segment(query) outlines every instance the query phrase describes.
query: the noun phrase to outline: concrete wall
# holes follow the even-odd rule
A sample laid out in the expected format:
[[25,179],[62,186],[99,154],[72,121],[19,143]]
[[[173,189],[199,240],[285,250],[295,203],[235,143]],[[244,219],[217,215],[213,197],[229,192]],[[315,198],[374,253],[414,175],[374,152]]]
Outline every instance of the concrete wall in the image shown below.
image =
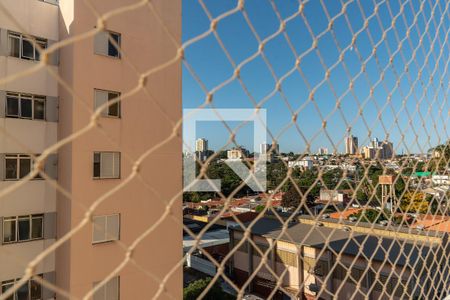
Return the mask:
[[[31,0],[2,0],[2,5],[6,10],[0,10],[0,28],[44,38],[51,40],[58,40],[58,7],[41,1]],[[42,153],[48,147],[57,141],[57,124],[52,122],[37,121],[18,119],[0,118],[0,124],[1,130],[7,132],[10,137],[0,133],[0,153]],[[0,198],[0,217],[52,212],[56,211],[56,190],[43,180],[32,180],[4,197]],[[4,245],[0,245],[0,281],[13,279],[23,276],[26,265],[55,240],[40,240]],[[56,81],[44,67],[43,69],[25,76],[21,76],[13,81],[0,84],[0,90],[35,94],[55,97],[59,95]],[[29,61],[7,56],[0,56],[0,78],[17,75],[36,66],[37,62]],[[54,253],[45,259],[37,268],[38,273],[50,272],[55,270],[55,264]],[[0,191],[17,183],[18,182],[0,181]],[[50,66],[51,70],[57,72],[57,66]],[[4,110],[3,105],[0,109]]]
[[[48,96],[57,96],[58,94],[57,81],[50,74],[47,68],[51,68],[57,74],[57,66],[49,66],[41,69],[30,74],[22,75],[17,79],[0,85],[0,90],[29,93]],[[34,67],[37,63],[37,62],[25,60],[19,58],[7,56],[0,56],[0,78],[1,78],[22,73]]]
[[[4,245],[0,245],[0,263],[1,267],[0,276],[0,281],[8,280],[22,277],[27,264],[46,248],[50,246],[55,240],[38,240],[27,242]],[[37,274],[55,271],[54,258],[54,254],[51,254],[41,263],[37,267],[36,272]]]
[[[0,149],[1,153],[28,153],[28,151],[36,154],[40,154],[47,148],[57,142],[57,123],[53,122],[48,122],[36,120],[29,120],[9,118],[0,118],[0,127],[7,132],[9,136],[2,134],[0,136]],[[15,140],[19,141],[20,144],[16,143]]]
[[[5,217],[32,214],[36,214],[46,212],[54,212],[56,209],[56,192],[54,188],[44,180],[32,180],[9,194],[5,197],[0,199],[0,216]],[[11,186],[18,183],[14,181],[0,181],[0,190]]]
[[[2,0],[2,6],[6,8],[7,12],[3,11],[3,8],[0,12],[0,27],[18,32],[22,32],[21,27],[28,34],[52,40],[58,40],[58,6],[41,1],[31,0]],[[20,26],[20,27],[15,23],[17,22]],[[13,19],[10,18],[11,15]]]
[[[160,142],[172,133],[173,125],[181,116],[181,67],[176,63],[148,78],[146,89],[122,101],[122,119],[102,118],[100,122],[104,135],[99,129],[95,129],[73,141],[59,152],[59,183],[72,194],[72,200],[58,196],[58,236],[62,237],[65,233],[82,220],[85,211],[74,202],[89,206],[99,197],[114,188],[130,175],[133,161]],[[124,92],[137,86],[138,77],[132,63],[140,73],[159,65],[176,56],[177,48],[167,36],[164,30],[148,9],[141,8],[110,19],[106,24],[110,30],[121,33],[124,55],[122,60],[94,54],[93,38],[82,40],[60,50],[60,74],[77,93],[77,99],[60,85],[60,120],[58,130],[60,139],[83,128],[90,120],[94,104],[94,88]],[[181,141],[177,137],[154,152],[143,162],[140,171],[142,180],[136,179],[110,197],[96,209],[95,214],[121,213],[120,241],[128,246],[162,216],[168,200],[178,197],[172,209],[173,214],[181,219],[181,199],[177,194],[181,189]],[[93,283],[105,278],[125,257],[124,249],[115,243],[92,244],[92,226],[86,226],[57,252],[57,284],[76,297],[82,296],[92,288]],[[161,226],[144,240],[132,255],[137,265],[161,278],[183,257],[180,248],[182,244],[181,226],[167,216]],[[78,35],[92,29],[98,21],[83,1],[61,0],[60,38]],[[120,299],[144,299],[151,298],[159,286],[137,267],[129,263],[120,273]],[[121,151],[121,179],[92,180],[93,151]],[[181,41],[181,1],[158,0],[153,3],[177,41]],[[181,267],[168,280],[166,288],[176,300],[181,298],[182,278]],[[100,14],[134,2],[130,0],[101,0],[93,3]],[[159,111],[158,106],[167,113],[166,117]]]

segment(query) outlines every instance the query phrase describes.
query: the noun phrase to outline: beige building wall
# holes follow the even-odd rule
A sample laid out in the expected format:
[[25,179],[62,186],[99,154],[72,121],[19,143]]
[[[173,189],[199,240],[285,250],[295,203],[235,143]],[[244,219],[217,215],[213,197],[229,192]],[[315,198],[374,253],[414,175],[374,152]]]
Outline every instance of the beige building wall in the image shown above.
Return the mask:
[[[2,9],[0,11],[0,30],[32,35],[52,41],[58,40],[58,7],[41,1],[29,0],[1,0]],[[9,153],[30,153],[38,154],[57,141],[57,123],[34,120],[15,119],[0,117],[0,124],[1,130],[7,133],[10,137],[0,133],[0,154]],[[56,190],[43,180],[32,180],[0,199],[0,220],[4,217],[49,213],[54,213],[56,209]],[[0,234],[0,282],[22,277],[27,264],[56,240],[52,238],[9,244],[2,244],[4,235]],[[58,97],[58,92],[56,80],[52,78],[47,70],[43,68],[35,73],[21,76],[13,81],[0,84],[0,95],[6,91],[36,94],[45,96]],[[20,59],[0,53],[0,78],[17,75],[36,66],[38,62]],[[55,258],[53,253],[37,266],[36,273],[49,273],[55,270]],[[6,181],[0,180],[0,191],[19,183],[16,181]],[[2,49],[8,48],[8,40],[0,40]],[[51,66],[50,68],[57,73],[57,66]],[[0,115],[4,116],[5,107],[1,105],[0,109],[4,111]],[[3,155],[0,164],[3,169]]]
[[[153,75],[148,78],[145,90],[121,101],[122,119],[100,118],[101,130],[95,129],[66,145],[59,153],[59,183],[72,194],[72,200],[59,195],[57,208],[58,214],[58,238],[62,236],[81,221],[85,212],[78,204],[88,207],[99,197],[124,182],[131,172],[133,162],[144,153],[171,135],[174,123],[181,118],[181,70],[179,61]],[[133,253],[134,264],[130,262],[120,273],[120,299],[150,299],[156,292],[159,286],[146,272],[162,278],[182,259],[180,248],[182,244],[181,225],[172,219],[177,217],[181,221],[181,163],[181,142],[179,138],[174,138],[160,148],[154,150],[143,162],[139,170],[140,175],[110,197],[95,210],[95,215],[120,213],[120,243],[128,246],[139,237],[161,217],[168,201],[175,197],[176,201],[171,210],[172,216],[165,217],[164,222],[143,240]],[[124,55],[119,59],[95,55],[93,38],[78,41],[61,49],[60,75],[77,93],[77,99],[60,85],[60,111],[59,134],[60,139],[80,130],[89,123],[94,105],[94,89],[104,89],[124,93],[136,87],[139,78],[135,71],[141,73],[160,65],[176,56],[177,47],[149,9],[142,7],[106,21],[108,29],[121,34],[121,44]],[[79,298],[93,288],[93,283],[101,280],[113,271],[125,258],[125,250],[117,243],[92,244],[92,224],[73,236],[56,254],[57,285]],[[60,38],[72,37],[93,29],[97,23],[96,17],[83,1],[61,0]],[[93,151],[121,151],[121,179],[93,180]],[[170,1],[160,0],[152,2],[176,42],[181,43],[181,1]],[[166,288],[174,299],[181,299],[182,279],[181,268],[168,278]],[[131,0],[103,0],[92,3],[100,14],[136,2]]]
[[[53,238],[49,240],[42,240],[13,244],[4,245],[0,246],[0,263],[1,267],[0,278],[0,282],[22,277],[28,263],[32,261],[36,256],[56,241]],[[55,270],[55,255],[52,254],[45,258],[43,262],[38,265],[36,269],[36,274],[48,273]]]
[[[2,6],[6,8],[7,12],[0,10],[0,22],[1,26],[17,32],[21,32],[25,31],[26,33],[40,37],[48,38],[50,40],[58,40],[58,19],[59,11],[58,6],[43,1],[29,0],[2,0]],[[14,20],[9,17],[9,16],[13,16]]]

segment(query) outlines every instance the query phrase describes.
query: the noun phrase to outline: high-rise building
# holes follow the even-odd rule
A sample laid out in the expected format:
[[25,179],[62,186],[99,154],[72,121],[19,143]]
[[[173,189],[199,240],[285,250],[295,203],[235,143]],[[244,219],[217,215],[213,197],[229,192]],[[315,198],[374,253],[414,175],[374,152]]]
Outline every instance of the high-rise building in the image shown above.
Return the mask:
[[379,138],[373,138],[371,142],[371,146],[372,148],[376,148],[380,147],[380,143],[378,139]]
[[195,147],[195,151],[198,152],[205,152],[209,150],[208,147],[208,140],[207,140],[203,138],[200,138],[196,140]]
[[272,144],[271,144],[264,143],[260,144],[260,154],[266,154],[270,152],[273,154],[279,154],[279,144],[276,143]]
[[[133,180],[106,198],[94,211],[91,218],[93,223],[83,228],[58,250],[56,256],[56,285],[79,299],[110,273],[125,259],[126,253],[117,240],[124,245],[130,245],[159,219],[167,204],[181,189],[181,141],[174,139],[144,158],[137,169],[133,167],[136,160],[147,151],[171,135],[173,127],[172,121],[181,119],[181,64],[176,62],[145,78],[141,75],[177,57],[178,49],[181,42],[181,0],[152,2],[153,8],[159,16],[142,7],[112,17],[104,23],[106,28],[90,38],[81,39],[60,49],[59,75],[76,92],[76,96],[62,86],[58,87],[60,99],[58,135],[60,139],[80,130],[88,124],[94,109],[117,98],[143,84],[141,89],[105,109],[98,120],[100,126],[74,140],[61,149],[59,156],[59,174],[58,183],[71,194],[72,199],[59,195],[57,205],[57,224],[59,237],[68,232],[84,218],[86,212],[79,207],[89,207],[101,196],[124,182],[136,169],[142,180]],[[160,285],[149,279],[143,270],[148,270],[161,279],[182,257],[177,254],[181,239],[179,223],[167,219],[163,230],[154,231],[142,240],[132,254],[135,264],[128,264],[107,284],[98,291],[107,299],[144,299],[151,298]],[[89,31],[98,26],[97,16],[136,3],[134,0],[99,0],[92,4],[97,12],[92,14],[92,8],[83,2],[72,0],[62,0],[60,4],[59,39],[72,38]],[[181,298],[181,267],[169,280],[167,288],[175,298]],[[177,201],[172,210],[181,209],[181,201]],[[19,0],[30,2],[40,2],[35,0]],[[93,109],[86,109],[86,103]],[[166,113],[160,113],[158,107]]]
[[345,150],[346,154],[354,155],[358,153],[358,139],[356,136],[350,135],[346,137],[345,142]]
[[371,142],[369,146],[367,146],[363,147],[363,151],[365,159],[390,159],[394,156],[394,152],[393,143],[388,141],[379,142],[377,138],[374,138]]
[[[139,172],[140,180],[131,180],[97,204],[90,217],[89,222],[37,265],[35,272],[75,298],[82,298],[127,258],[123,246],[129,246],[160,218],[168,200],[176,196],[181,189],[181,141],[174,139],[141,160],[138,167],[133,169],[134,163],[147,151],[172,134],[173,126],[168,120],[179,120],[181,116],[181,63],[174,63],[145,78],[140,75],[175,58],[181,41],[181,0],[152,2],[158,16],[143,8],[112,16],[103,23],[107,28],[94,35],[77,38],[99,26],[98,16],[136,2],[132,0],[100,0],[90,5],[76,0],[18,0],[2,2],[0,13],[0,78],[8,77],[35,68],[41,59],[39,48],[48,48],[60,40],[76,38],[54,52],[47,58],[45,67],[0,86],[0,116],[3,128],[14,138],[9,140],[4,134],[0,146],[0,190],[8,189],[32,171],[34,158],[52,145],[85,128],[90,122],[94,110],[111,101],[110,105],[101,111],[96,127],[73,139],[47,158],[43,171],[57,182],[63,192],[58,192],[50,182],[37,176],[0,198],[0,295],[22,277],[27,264],[43,251],[77,226],[86,217],[86,210],[103,195],[125,182],[134,171]],[[131,256],[138,267],[130,263],[97,292],[93,299],[150,299],[159,287],[143,270],[148,270],[161,279],[181,258],[178,249],[181,239],[179,223],[168,217],[164,231],[154,231],[138,243]],[[10,299],[55,299],[54,292],[31,280]],[[174,298],[181,298],[181,267],[169,279],[166,285]],[[137,88],[141,82],[144,87],[123,99],[119,96]],[[181,210],[181,201],[175,201],[172,210]],[[157,109],[156,105],[166,112],[163,116]],[[51,74],[59,74],[60,83]]]
[[363,147],[364,158],[368,159],[372,159],[376,158],[377,152],[376,153],[377,149],[371,146],[367,146]]
[[329,151],[328,153],[328,148],[323,147],[319,147],[321,148],[318,148],[318,150],[317,154],[320,155],[328,155]]
[[279,144],[277,143],[271,144],[264,143],[260,144],[260,154],[262,158],[267,160],[268,161],[273,161],[275,157],[279,154]]
[[262,143],[261,145],[260,143],[260,154],[266,154],[269,150],[271,145],[266,143]]
[[[41,69],[0,85],[0,118],[3,130],[9,135],[1,133],[0,154],[0,190],[5,191],[26,178],[33,168],[35,157],[43,153],[45,149],[57,142],[58,136],[58,83],[47,70]],[[13,285],[18,279],[23,277],[26,265],[39,254],[56,241],[56,204],[57,192],[48,181],[37,176],[0,198],[0,294]],[[0,18],[0,79],[17,75],[38,65],[41,59],[36,47],[47,48],[58,40],[58,6],[42,1],[27,0],[1,1]],[[18,293],[9,299],[48,299],[56,296],[53,292],[43,288],[33,281],[29,281],[21,290],[20,298]],[[50,282],[55,282],[55,256],[53,252],[36,266],[35,272]],[[43,171],[54,179],[58,176],[57,153],[52,153],[46,161]],[[58,73],[58,60],[56,54],[48,57],[46,69]]]
[[383,141],[382,143],[381,141],[382,154],[382,158],[385,159],[389,159],[393,158],[394,154],[394,152],[393,143],[388,141]]

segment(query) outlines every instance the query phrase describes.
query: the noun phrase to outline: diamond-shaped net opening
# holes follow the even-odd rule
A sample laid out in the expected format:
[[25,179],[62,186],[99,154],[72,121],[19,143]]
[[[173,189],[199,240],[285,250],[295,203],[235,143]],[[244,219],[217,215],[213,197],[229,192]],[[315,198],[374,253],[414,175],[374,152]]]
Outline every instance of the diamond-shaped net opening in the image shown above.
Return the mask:
[[[258,299],[386,299],[390,298],[441,299],[449,293],[447,235],[450,230],[450,218],[448,210],[450,145],[447,130],[448,115],[449,1],[334,1],[254,0],[216,1],[212,0],[184,1],[182,13],[161,1],[144,1],[109,4],[86,0],[80,6],[97,20],[88,30],[62,36],[55,42],[37,36],[14,15],[14,4],[0,2],[0,16],[8,18],[9,28],[0,28],[0,56],[35,62],[19,69],[0,73],[0,98],[5,104],[0,117],[49,121],[53,98],[12,89],[16,83],[42,71],[89,116],[83,123],[48,145],[38,154],[8,126],[0,127],[6,142],[0,153],[2,179],[13,181],[0,189],[0,201],[8,199],[40,176],[59,196],[70,200],[83,212],[78,221],[30,260],[5,249],[1,254],[15,259],[25,270],[21,275],[1,281],[0,299],[41,299],[46,292],[61,298],[79,298],[38,269],[41,265],[84,230],[90,229],[95,243],[112,242],[121,249],[119,262],[81,295],[83,299],[118,299],[123,272],[131,264],[155,287],[145,298],[177,299],[181,293],[167,284],[184,269],[184,299]],[[176,147],[170,149],[183,156],[183,189],[173,190],[170,197],[155,196],[159,216],[127,242],[120,236],[119,214],[98,217],[98,209],[138,181],[152,195],[159,195],[158,178],[148,175],[146,161],[159,158],[156,153],[174,141],[183,144],[183,153]],[[75,83],[69,81],[61,57],[58,70],[54,55],[69,47],[85,46],[88,41],[94,50],[113,57],[133,71],[134,85],[120,91],[94,90],[92,99],[86,99]],[[56,155],[65,147],[77,143],[93,132],[110,142],[111,149],[92,153],[93,179],[121,179],[88,204],[77,199],[55,175]],[[137,98],[150,103],[166,129],[142,152],[112,151],[124,142],[112,134],[106,118],[126,118],[127,104]],[[183,256],[169,258],[176,263],[162,269],[146,268],[136,257],[140,246],[157,231],[164,232],[169,220],[183,229]],[[0,208],[3,245],[43,238],[49,214],[3,215]],[[114,31],[114,20],[127,17],[131,26],[145,26],[150,23],[133,21],[133,13],[139,21],[143,14],[152,22],[147,31],[157,30],[160,41],[148,48],[145,55],[158,57],[150,67],[143,68],[135,58],[138,50],[127,48],[127,40],[140,38]],[[181,73],[184,114],[177,119],[165,104],[172,91],[163,96],[157,91],[160,86],[180,79],[166,75],[176,66]],[[175,175],[181,176],[181,165],[170,164]],[[177,30],[175,19],[182,23],[182,37]],[[154,255],[156,260],[168,259],[159,251]],[[10,153],[7,145],[14,145],[20,152]],[[174,210],[183,198],[183,212]]]

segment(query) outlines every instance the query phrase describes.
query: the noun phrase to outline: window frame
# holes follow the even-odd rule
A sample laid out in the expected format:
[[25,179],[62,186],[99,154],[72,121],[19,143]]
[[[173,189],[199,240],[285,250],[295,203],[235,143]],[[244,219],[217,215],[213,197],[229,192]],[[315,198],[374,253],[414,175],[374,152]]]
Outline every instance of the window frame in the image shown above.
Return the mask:
[[[45,50],[48,46],[48,39],[36,37],[37,36],[24,36],[24,34],[12,31],[8,31],[8,44],[9,56],[14,57],[25,60],[32,61],[40,61],[40,55],[36,44],[39,44]],[[32,49],[33,56],[31,57],[24,55],[23,51],[24,47],[23,46],[24,40],[30,42]],[[11,38],[17,39],[19,42],[18,56],[12,55]]]
[[[122,37],[121,33],[109,30],[105,30],[108,34],[108,52],[107,56],[112,58],[121,59],[121,50]],[[109,54],[109,49],[110,45],[115,48],[116,48],[115,51],[117,51],[117,56]],[[118,46],[118,48],[115,47],[113,43],[111,43],[111,39],[116,40],[114,39],[113,39],[113,35],[115,35],[119,38],[118,39],[116,42]]]
[[[6,94],[5,107],[4,109],[6,118],[10,118],[21,119],[41,121],[46,121],[47,117],[46,114],[47,100],[46,96],[32,94],[13,92],[7,91]],[[31,100],[31,117],[27,117],[23,116],[22,111],[22,100]],[[16,99],[17,103],[17,115],[13,115],[8,113],[8,99]],[[43,102],[43,118],[36,118],[36,112],[35,108],[36,102]]]
[[[103,296],[102,300],[107,300],[111,299],[109,294],[107,292],[108,285],[110,285],[111,284],[113,280],[117,280],[117,295],[116,299],[120,299],[120,276],[116,276],[112,278],[97,290],[96,293],[93,294],[92,297],[93,300],[97,300],[99,296],[95,294],[103,289],[103,293],[104,297]],[[93,288],[94,288],[102,281],[98,281],[93,283]]]
[[[21,180],[33,171],[34,165],[34,160],[32,156],[27,154],[7,153],[4,156],[4,170],[3,181],[16,181]],[[9,160],[16,160],[16,174],[15,178],[7,178],[7,172],[6,161]],[[21,160],[25,160],[26,159],[30,160],[30,172],[26,174],[22,177],[20,172],[21,168]],[[35,177],[31,178],[31,180],[43,180],[42,176],[38,173]],[[34,156],[38,156],[40,155],[36,155]]]
[[[28,279],[26,285],[27,285],[28,297],[29,300],[43,300],[43,293],[42,295],[43,290],[43,286],[41,285],[36,281],[32,279]],[[6,291],[20,280],[20,278],[16,278],[14,279],[1,281],[0,284],[0,295],[4,294],[3,293],[3,289],[6,285],[10,287],[4,290]],[[36,283],[38,287],[39,285],[40,291],[40,297],[38,298],[32,299],[31,297],[31,293],[32,289],[31,288],[33,283]],[[18,290],[17,290],[7,299],[11,299],[11,296],[13,300],[18,300]],[[35,276],[43,277],[43,274],[38,274]]]
[[[30,215],[26,215],[14,216],[4,217],[2,221],[2,235],[1,244],[11,244],[27,242],[38,240],[44,240],[44,214],[32,214]],[[20,240],[19,237],[19,220],[29,220],[29,238]],[[13,222],[14,230],[15,235],[14,240],[9,241],[5,241],[5,222]],[[33,220],[41,219],[41,237],[32,238],[33,226]]]
[[[97,92],[103,92],[107,93],[108,102],[111,101],[110,96],[111,95],[113,95],[113,99],[115,98],[119,98],[119,102],[118,100],[114,105],[117,105],[118,114],[116,115],[111,114],[110,110],[112,106],[108,105],[104,110],[103,109],[100,115],[103,117],[108,118],[121,119],[122,117],[121,96],[121,92],[114,91],[102,89],[99,89],[95,88],[94,91],[94,110],[97,110],[102,104],[98,105],[97,100]],[[106,114],[105,112],[106,109]]]
[[[92,245],[107,243],[108,243],[121,240],[120,239],[121,225],[121,214],[119,213],[115,213],[113,214],[101,215],[93,216],[92,219],[92,226],[93,224],[92,231]],[[95,229],[95,223],[94,219],[101,219],[99,218],[104,218],[104,223],[105,229],[104,227],[105,234],[105,238],[101,240],[96,240],[94,239]],[[118,225],[118,227],[117,238],[109,236],[108,235],[108,217],[117,217]]]
[[276,254],[275,261],[277,263],[283,264],[288,266],[297,268],[298,262],[298,255],[296,252],[290,251],[286,249],[280,248],[277,247],[275,254]]
[[[93,179],[97,180],[108,179],[120,179],[121,177],[121,152],[115,151],[94,151],[93,154],[93,165],[92,163],[93,169]],[[106,153],[118,154],[118,168],[117,177],[113,176],[102,176],[102,154],[108,154]],[[98,163],[99,165],[99,175],[95,177],[95,158],[96,154],[98,154],[100,159]],[[114,167],[114,160],[113,163],[113,170],[115,170]]]
[[37,1],[43,2],[48,4],[53,5],[59,6],[59,0],[39,0]]

